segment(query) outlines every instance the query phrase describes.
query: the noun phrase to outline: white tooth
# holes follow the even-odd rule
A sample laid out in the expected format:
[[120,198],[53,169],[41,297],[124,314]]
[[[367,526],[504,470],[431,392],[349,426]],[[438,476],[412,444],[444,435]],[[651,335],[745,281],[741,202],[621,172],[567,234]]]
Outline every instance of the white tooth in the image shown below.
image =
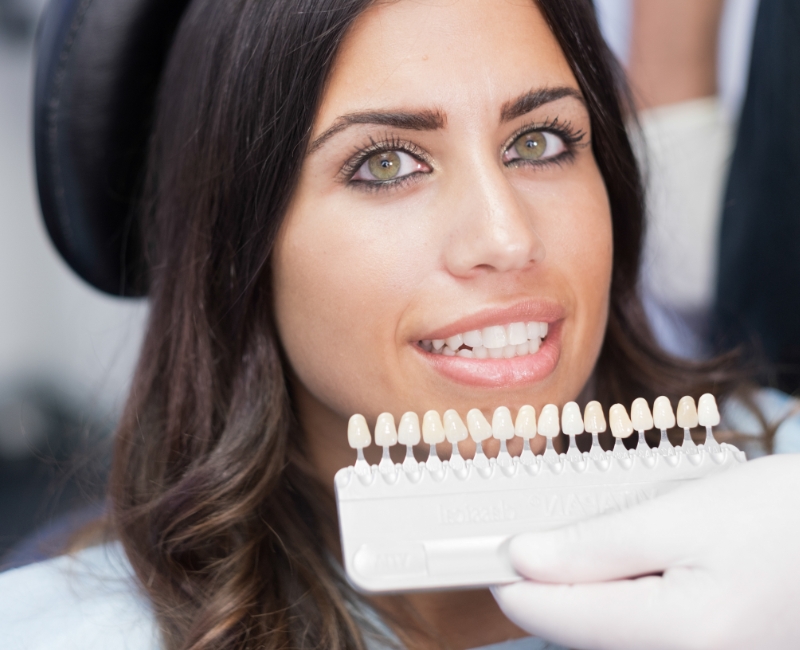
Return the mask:
[[548,330],[548,323],[544,322],[540,322],[542,323],[539,323],[539,337],[543,339],[547,336]]
[[474,358],[475,355],[474,355],[473,351],[465,348],[465,349],[458,350],[457,355],[458,356],[468,358]]
[[428,444],[434,445],[445,441],[445,431],[438,412],[434,410],[429,410],[423,415],[422,430],[423,441]]
[[625,438],[630,436],[633,432],[633,425],[624,406],[620,404],[613,404],[609,411],[609,422],[612,434],[616,438]]
[[458,350],[458,349],[463,343],[463,338],[461,334],[457,334],[450,337],[445,340],[446,345],[454,350]]
[[426,352],[431,352],[433,348],[432,343],[430,340],[424,340],[421,342],[421,346]]
[[706,427],[719,425],[720,421],[720,416],[714,395],[707,393],[701,396],[698,401],[698,421],[700,426]]
[[351,448],[360,449],[369,446],[371,441],[370,432],[366,420],[362,414],[355,414],[349,419],[347,432],[348,438],[348,442]]
[[572,401],[565,404],[561,413],[561,427],[564,434],[573,436],[584,433],[584,423],[581,414],[580,408],[576,402]]
[[446,345],[442,350],[442,354],[445,356],[455,356],[455,351]]
[[520,344],[516,345],[516,356],[522,356],[529,354],[529,344],[527,340]]
[[684,396],[679,401],[677,409],[677,422],[679,427],[684,428],[692,428],[697,427],[699,423],[697,410],[694,399],[690,396]]
[[554,438],[558,436],[560,430],[559,425],[559,414],[557,406],[553,404],[546,404],[542,410],[539,417],[537,429],[539,434],[549,438]]
[[493,435],[492,436],[500,440],[509,440],[513,438],[515,434],[514,426],[509,409],[504,406],[500,406],[494,412],[491,426]]
[[540,338],[540,324],[537,322],[528,322],[526,325],[526,329],[527,339],[531,340]]
[[661,430],[669,429],[675,426],[676,420],[670,401],[666,396],[658,396],[654,402],[653,407],[653,418],[655,427]]
[[487,349],[483,345],[476,347],[473,350],[474,357],[477,358],[483,359],[487,358],[489,353]]
[[647,431],[653,428],[653,419],[647,401],[643,398],[636,398],[632,404],[631,409],[631,418],[633,426],[636,431]]
[[535,338],[528,341],[529,351],[530,354],[536,353],[539,349],[541,344],[541,339]]
[[470,347],[475,348],[483,345],[483,340],[482,335],[480,330],[473,330],[466,332],[463,336],[463,343]]
[[398,437],[393,414],[388,413],[382,413],[378,416],[375,428],[374,437],[376,445],[383,447],[397,445]]
[[442,348],[445,344],[445,340],[435,339],[432,342],[433,348],[438,351],[442,349]]
[[503,348],[503,357],[507,359],[512,358],[516,356],[516,346],[512,345],[508,345]]
[[518,322],[516,323],[511,323],[508,327],[508,344],[513,345],[518,345],[528,340],[527,332],[525,323]]
[[471,409],[467,415],[467,424],[470,435],[475,442],[481,442],[492,437],[492,429],[488,422],[479,409]]
[[498,359],[503,357],[504,348],[489,348],[488,353],[489,357],[494,359]]
[[535,409],[529,405],[524,405],[519,409],[515,423],[515,431],[516,435],[524,439],[529,439],[535,437],[537,431],[536,424],[536,416]]
[[415,412],[405,412],[401,418],[398,428],[398,442],[403,445],[414,445],[419,444],[421,437],[420,428],[420,424],[418,416]]
[[482,337],[483,345],[487,348],[491,349],[502,348],[507,345],[507,335],[506,328],[502,326],[491,326],[482,329]]
[[602,407],[600,403],[596,401],[590,401],[586,406],[584,412],[584,426],[586,431],[592,433],[603,433],[606,429],[606,422]]
[[449,442],[454,443],[465,440],[468,436],[468,430],[457,412],[453,408],[444,412],[443,424],[446,438]]

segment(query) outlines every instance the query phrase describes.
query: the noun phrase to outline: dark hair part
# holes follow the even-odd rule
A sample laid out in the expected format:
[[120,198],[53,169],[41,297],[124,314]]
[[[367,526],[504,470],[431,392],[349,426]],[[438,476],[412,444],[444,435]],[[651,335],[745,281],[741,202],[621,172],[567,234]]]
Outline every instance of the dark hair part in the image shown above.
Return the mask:
[[[292,196],[329,69],[344,34],[370,0],[194,0],[181,21],[164,75],[151,142],[143,207],[143,236],[149,255],[151,317],[132,391],[118,430],[110,486],[113,527],[150,599],[169,649],[363,648],[365,634],[376,633],[331,557],[337,545],[334,504],[301,458],[302,434],[294,417],[273,320],[269,255],[287,204]],[[539,0],[538,4],[562,48],[589,106],[594,154],[606,184],[613,216],[614,263],[608,331],[596,369],[596,394],[606,406],[641,396],[695,394],[714,388],[727,390],[722,371],[676,361],[661,352],[650,334],[636,291],[643,216],[642,184],[626,133],[620,99],[621,75],[599,32],[590,0]]]

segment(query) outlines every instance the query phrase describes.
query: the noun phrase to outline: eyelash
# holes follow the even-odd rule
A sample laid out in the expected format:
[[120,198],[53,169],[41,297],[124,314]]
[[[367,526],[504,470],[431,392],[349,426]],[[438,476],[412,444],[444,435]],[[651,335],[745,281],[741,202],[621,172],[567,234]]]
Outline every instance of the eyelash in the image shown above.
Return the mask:
[[507,162],[506,165],[515,167],[522,166],[544,167],[552,165],[562,165],[574,160],[577,149],[585,147],[588,143],[583,142],[586,134],[583,130],[576,129],[571,122],[563,122],[557,117],[545,122],[525,125],[519,129],[507,140],[502,149],[503,155],[508,151],[517,140],[523,136],[533,132],[545,132],[555,135],[561,139],[564,145],[564,151],[552,157],[540,160],[531,160],[519,158]]
[[397,188],[425,172],[417,172],[395,179],[380,181],[356,180],[352,178],[368,159],[377,154],[394,151],[400,151],[406,153],[430,166],[431,162],[429,156],[414,143],[391,136],[378,141],[371,138],[368,145],[357,148],[355,155],[343,166],[340,173],[346,183],[368,191],[378,191],[384,189]]
[[[377,154],[394,151],[404,152],[432,167],[429,156],[412,142],[400,139],[394,136],[389,136],[377,141],[371,137],[367,145],[357,148],[354,156],[349,159],[339,172],[345,182],[362,190],[377,191],[399,188],[426,172],[415,172],[399,178],[383,181],[353,180],[354,175],[368,159]],[[542,167],[553,165],[561,165],[574,159],[576,149],[588,145],[582,142],[586,132],[574,128],[570,122],[563,122],[556,118],[539,123],[532,123],[519,128],[507,141],[502,148],[503,156],[520,137],[535,131],[548,132],[560,138],[564,144],[565,150],[556,156],[542,160],[515,159],[504,163],[510,167],[527,166]]]

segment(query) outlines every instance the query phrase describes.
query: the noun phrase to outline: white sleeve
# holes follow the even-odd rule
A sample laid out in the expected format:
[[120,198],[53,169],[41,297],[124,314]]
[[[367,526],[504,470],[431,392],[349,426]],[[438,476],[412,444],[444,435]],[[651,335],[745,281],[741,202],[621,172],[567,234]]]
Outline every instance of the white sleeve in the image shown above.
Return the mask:
[[156,650],[160,648],[158,629],[147,601],[138,591],[129,565],[119,545],[111,544],[90,548],[70,556],[64,556],[0,574],[0,648],[6,650]]

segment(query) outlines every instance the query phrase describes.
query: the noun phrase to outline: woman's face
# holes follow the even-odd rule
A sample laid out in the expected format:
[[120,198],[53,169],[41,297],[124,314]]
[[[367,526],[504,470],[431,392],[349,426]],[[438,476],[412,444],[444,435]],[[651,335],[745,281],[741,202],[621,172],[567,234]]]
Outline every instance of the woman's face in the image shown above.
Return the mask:
[[592,153],[590,119],[575,78],[553,35],[532,0],[400,1],[373,6],[358,18],[340,49],[317,116],[298,187],[282,227],[273,258],[275,310],[279,335],[294,373],[295,394],[305,427],[344,435],[344,424],[351,413],[364,413],[372,423],[379,413],[455,409],[463,415],[475,406],[488,415],[498,406],[561,404],[576,397],[589,378],[599,352],[606,324],[612,259],[611,219],[605,187]]

